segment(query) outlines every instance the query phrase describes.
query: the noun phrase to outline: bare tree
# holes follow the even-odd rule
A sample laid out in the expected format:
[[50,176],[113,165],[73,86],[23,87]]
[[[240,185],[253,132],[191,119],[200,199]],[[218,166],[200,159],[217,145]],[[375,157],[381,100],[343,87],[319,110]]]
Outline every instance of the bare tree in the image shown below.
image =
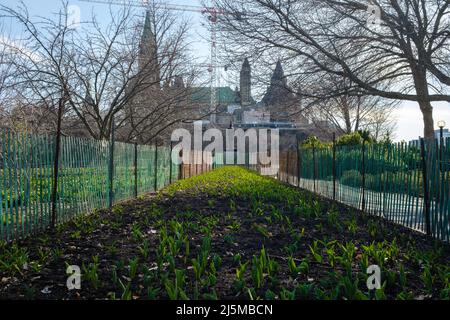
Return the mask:
[[[448,62],[450,41],[450,2],[445,0],[430,0],[408,1],[386,0],[372,1],[374,8],[365,1],[339,0],[319,0],[289,1],[267,0],[216,0],[215,4],[231,14],[221,16],[222,28],[234,42],[227,44],[240,52],[244,50],[261,59],[277,56],[289,61],[292,69],[300,79],[312,75],[315,79],[331,75],[342,78],[345,84],[335,91],[323,92],[304,88],[302,93],[307,97],[320,99],[336,97],[342,95],[370,95],[395,100],[414,101],[418,103],[423,116],[425,137],[430,138],[434,137],[433,110],[431,103],[437,101],[450,101],[449,88],[449,66]],[[370,23],[372,18],[370,8],[380,13],[379,25]],[[233,19],[239,13],[243,19]]]
[[14,91],[18,93],[18,99],[22,102],[15,107],[27,106],[49,110],[55,117],[50,117],[49,121],[56,120],[56,125],[51,125],[53,133],[57,128],[61,128],[63,116],[66,110],[71,92],[69,82],[72,76],[68,63],[71,58],[70,44],[74,31],[68,24],[67,3],[63,3],[65,7],[56,14],[57,19],[42,18],[37,22],[32,21],[25,4],[21,2],[17,8],[11,8],[1,5],[0,10],[1,18],[9,18],[14,22],[17,30],[22,31],[23,37],[13,39],[8,48],[16,54],[13,63],[15,80],[11,85]]
[[[305,98],[304,103],[310,107],[304,111],[313,122],[319,124],[324,122],[330,124],[338,134],[346,134],[362,130],[367,130],[371,132],[376,139],[381,138],[387,134],[391,136],[395,127],[395,121],[394,112],[398,105],[398,101],[384,98],[378,96],[362,95],[351,95],[343,93],[343,94],[321,99],[317,98]],[[315,79],[313,85],[317,92],[339,92],[341,86],[345,86],[341,78],[329,75],[321,79]]]
[[[8,66],[8,60],[6,56],[6,46],[2,43],[6,40],[2,39],[2,42],[0,42],[0,119],[4,119],[5,117],[6,102],[5,95],[5,82],[7,81],[8,73],[9,73]],[[0,27],[0,31],[1,33],[1,29]]]
[[12,102],[13,92],[10,88],[10,84],[12,80],[13,76],[13,66],[14,52],[10,50],[11,42],[10,38],[7,34],[4,25],[3,21],[0,21],[0,118],[2,122],[2,126],[9,126],[9,115],[11,111],[12,107]]
[[361,130],[367,130],[377,139],[382,138],[386,135],[392,136],[395,125],[395,118],[393,112],[397,104],[382,99],[378,97],[368,96],[348,96],[343,95],[312,105],[306,112],[313,123],[319,124],[325,122],[329,126],[333,127],[338,134],[347,134]]
[[48,107],[48,99],[33,100],[31,103],[29,93],[35,86],[28,86],[21,80],[22,70],[21,65],[23,56],[32,57],[33,53],[25,48],[20,41],[14,41],[7,31],[3,24],[0,28],[0,115],[2,126],[11,130],[37,133],[38,132],[54,132],[56,120],[54,110]]
[[[165,83],[168,88],[176,77],[184,77],[188,83],[195,79],[195,69],[190,67],[191,59],[186,38],[188,22],[177,19],[169,12],[156,7],[147,16],[153,16],[151,28],[155,37],[154,54],[147,55],[148,59],[143,59],[142,48],[142,28],[134,17],[135,13],[128,5],[116,11],[110,10],[111,22],[104,26],[93,16],[91,20],[84,22],[77,29],[69,24],[67,2],[63,2],[62,9],[56,13],[54,18],[41,18],[33,22],[24,4],[17,9],[1,6],[0,9],[4,16],[14,19],[23,29],[26,37],[20,40],[23,46],[20,50],[19,59],[15,64],[18,71],[16,85],[25,89],[22,93],[31,105],[45,105],[48,110],[60,110],[61,114],[57,119],[64,117],[66,131],[85,131],[88,135],[98,139],[108,139],[113,125],[119,129],[127,127],[129,131],[121,137],[127,141],[135,139],[144,134],[147,141],[174,121],[173,106],[188,98],[188,90],[163,90]],[[139,103],[141,111],[134,109]]]

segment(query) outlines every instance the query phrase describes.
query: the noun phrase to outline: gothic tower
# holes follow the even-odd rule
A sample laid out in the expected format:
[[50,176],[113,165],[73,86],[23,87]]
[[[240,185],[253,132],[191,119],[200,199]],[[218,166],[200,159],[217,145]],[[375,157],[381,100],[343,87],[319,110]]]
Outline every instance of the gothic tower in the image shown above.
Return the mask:
[[288,86],[287,79],[285,75],[280,61],[278,61],[270,82],[268,89],[262,100],[263,105],[267,107],[270,112],[272,121],[290,121],[289,110],[292,106],[295,101],[295,98],[292,92]]
[[251,89],[251,68],[249,62],[247,58],[245,58],[245,59],[242,66],[240,74],[240,90],[241,104],[243,107],[248,106],[252,104]]
[[277,64],[271,79],[269,87],[265,95],[262,100],[263,104],[267,106],[278,106],[284,104],[292,99],[293,95],[288,86],[287,82],[287,78],[285,77],[283,69],[280,61],[278,60]]
[[139,57],[138,59],[140,72],[145,71],[146,76],[148,76],[148,82],[153,83],[157,86],[159,86],[161,81],[160,76],[160,69],[158,59],[158,54],[157,50],[156,37],[152,29],[152,22],[149,11],[147,11],[143,31],[141,38],[140,45]]

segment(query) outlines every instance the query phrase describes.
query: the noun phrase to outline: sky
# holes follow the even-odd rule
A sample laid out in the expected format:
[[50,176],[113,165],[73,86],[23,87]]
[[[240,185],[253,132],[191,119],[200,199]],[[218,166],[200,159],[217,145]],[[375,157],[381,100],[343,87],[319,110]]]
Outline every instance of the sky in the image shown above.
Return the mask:
[[[210,47],[208,41],[210,37],[207,30],[202,25],[205,21],[201,13],[189,12],[176,12],[181,16],[189,18],[191,27],[190,34],[196,53],[203,59],[209,59],[210,53]],[[1,4],[12,7],[19,5],[21,1],[26,5],[31,15],[34,16],[48,17],[53,13],[57,12],[62,6],[62,0],[0,0]],[[107,23],[110,17],[109,10],[110,6],[106,4],[91,2],[76,0],[68,0],[68,5],[78,6],[80,10],[80,21],[87,20],[94,14],[100,22]],[[172,0],[168,1],[161,1],[172,4],[198,6],[201,7],[200,0]],[[146,0],[123,0],[126,2],[141,3]],[[144,8],[137,9],[137,13],[144,15]],[[111,6],[112,10],[121,6]],[[120,0],[113,0],[116,1],[122,1]]]
[[[409,141],[423,135],[423,125],[422,116],[418,104],[414,102],[403,102],[399,107],[395,113],[397,120],[397,128],[394,138],[395,141]],[[209,33],[202,25],[205,21],[201,14],[197,13],[193,13],[179,12],[191,20],[191,35],[196,56],[202,61],[208,61],[210,51],[210,47],[208,41],[209,37]],[[90,18],[92,12],[94,12],[99,20],[107,22],[109,15],[108,10],[108,6],[103,4],[83,2],[78,0],[68,0],[69,5],[75,5],[80,8],[81,20]],[[46,16],[60,8],[61,4],[61,0],[22,0],[27,6],[31,15]],[[444,102],[433,103],[435,124],[440,120],[444,120],[450,128],[450,103]],[[220,85],[229,85],[233,88],[237,84],[235,79],[222,74],[220,82]],[[200,0],[170,0],[169,3],[185,5],[201,5]],[[15,6],[20,2],[17,0],[0,0],[0,3],[9,6]],[[143,0],[134,0],[138,2]]]
[[[423,136],[423,129],[424,129],[422,117],[418,104],[414,102],[404,102],[395,113],[397,118],[397,130],[395,134],[395,141],[401,141],[403,140],[408,141],[416,139],[420,136]],[[437,103],[432,103],[433,107],[433,116],[435,125],[435,129],[438,129],[437,124],[438,120],[445,120],[448,129],[450,126],[450,103],[446,102],[439,102]]]

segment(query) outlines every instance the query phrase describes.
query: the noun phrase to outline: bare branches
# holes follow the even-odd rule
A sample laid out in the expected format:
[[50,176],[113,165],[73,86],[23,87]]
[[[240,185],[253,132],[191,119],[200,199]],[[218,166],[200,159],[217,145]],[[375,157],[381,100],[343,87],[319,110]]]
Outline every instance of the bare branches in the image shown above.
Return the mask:
[[[230,12],[240,12],[245,19],[233,19],[226,15],[221,17],[222,31],[228,34],[227,39],[233,39],[226,45],[232,50],[245,51],[271,61],[274,56],[289,60],[292,70],[303,77],[310,75],[319,80],[327,75],[342,78],[347,85],[341,88],[340,94],[351,95],[368,95],[397,100],[417,101],[425,118],[425,136],[429,137],[433,136],[433,125],[431,101],[450,101],[448,84],[450,39],[449,34],[449,2],[444,0],[398,1],[379,0],[372,3],[379,9],[381,21],[380,26],[373,26],[368,23],[369,15],[367,1],[333,0],[278,1],[268,0],[237,1],[223,0],[215,0],[216,5]],[[314,92],[317,88],[304,86],[304,93],[310,96],[321,95]]]
[[[20,87],[25,101],[29,104],[43,106],[54,111],[60,100],[64,101],[66,131],[73,129],[80,130],[80,123],[85,134],[98,139],[107,139],[114,124],[125,139],[135,139],[142,135],[144,141],[161,127],[173,121],[174,111],[183,105],[189,94],[187,90],[169,90],[176,77],[184,78],[188,85],[197,77],[197,71],[192,66],[192,58],[189,51],[188,34],[188,21],[181,19],[166,9],[158,7],[155,1],[149,9],[147,15],[151,36],[144,39],[142,23],[134,18],[137,13],[130,7],[122,7],[116,11],[110,10],[110,23],[104,25],[93,16],[90,21],[83,22],[79,28],[75,29],[68,26],[67,2],[63,2],[61,10],[51,18],[31,18],[24,4],[17,9],[0,6],[0,14],[13,20],[23,29],[24,39],[19,39],[22,45],[14,48],[18,57],[14,64],[16,71],[15,88]],[[145,51],[151,46],[152,52]]]

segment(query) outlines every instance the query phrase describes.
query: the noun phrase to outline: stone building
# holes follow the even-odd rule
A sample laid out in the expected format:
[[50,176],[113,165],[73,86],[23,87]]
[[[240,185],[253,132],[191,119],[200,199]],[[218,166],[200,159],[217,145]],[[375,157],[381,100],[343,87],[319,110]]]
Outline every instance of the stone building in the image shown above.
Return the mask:
[[147,11],[139,45],[139,53],[137,59],[137,73],[128,86],[126,95],[130,94],[130,98],[121,116],[126,120],[116,119],[116,122],[121,122],[124,124],[117,132],[118,137],[126,142],[136,135],[138,143],[143,143],[153,138],[157,133],[159,144],[162,140],[165,144],[169,139],[172,129],[180,124],[174,123],[174,119],[191,118],[191,114],[195,113],[189,100],[186,86],[181,76],[170,76],[161,77],[165,73],[161,69],[160,53],[158,49],[158,43],[151,16]]
[[245,58],[241,66],[239,84],[235,89],[228,87],[215,88],[217,100],[215,123],[209,123],[211,108],[211,87],[186,87],[180,75],[162,85],[161,80],[156,37],[152,29],[151,18],[147,12],[141,40],[139,55],[139,69],[144,71],[148,81],[153,84],[143,94],[134,101],[138,106],[129,110],[139,113],[139,106],[145,110],[160,97],[164,98],[169,92],[187,91],[186,101],[180,101],[178,112],[186,119],[186,123],[202,119],[206,126],[224,129],[232,127],[245,127],[277,128],[290,131],[303,136],[314,135],[321,136],[326,130],[317,127],[308,120],[307,116],[298,111],[301,107],[301,100],[288,85],[288,80],[284,72],[281,61],[277,62],[270,79],[270,83],[261,101],[257,102],[252,96],[252,69],[249,59]]

